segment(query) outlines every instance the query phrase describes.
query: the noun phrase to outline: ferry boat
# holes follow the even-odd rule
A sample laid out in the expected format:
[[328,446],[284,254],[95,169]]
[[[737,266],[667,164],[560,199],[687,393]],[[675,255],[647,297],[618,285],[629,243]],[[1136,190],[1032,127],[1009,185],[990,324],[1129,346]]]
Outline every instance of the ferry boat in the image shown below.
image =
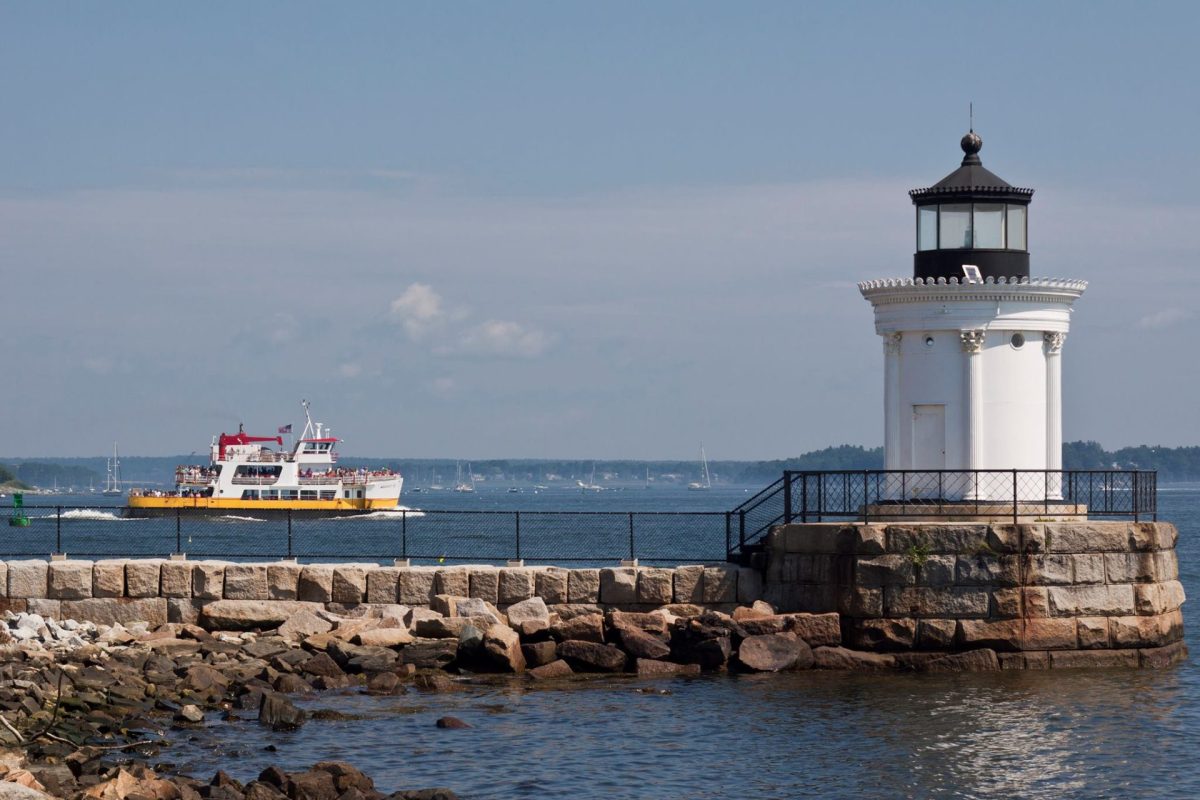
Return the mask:
[[[245,433],[240,425],[238,433],[213,436],[209,465],[181,465],[175,469],[175,491],[130,489],[127,508],[128,516],[157,516],[185,510],[189,513],[211,513],[252,512],[256,515],[293,513],[314,514],[325,512],[368,512],[396,508],[402,488],[403,476],[387,468],[374,469],[338,467],[335,446],[339,441],[323,423],[312,421],[308,401],[302,401],[307,423],[293,450],[284,449],[282,436],[253,436]],[[290,432],[290,425],[280,429],[279,434]]]

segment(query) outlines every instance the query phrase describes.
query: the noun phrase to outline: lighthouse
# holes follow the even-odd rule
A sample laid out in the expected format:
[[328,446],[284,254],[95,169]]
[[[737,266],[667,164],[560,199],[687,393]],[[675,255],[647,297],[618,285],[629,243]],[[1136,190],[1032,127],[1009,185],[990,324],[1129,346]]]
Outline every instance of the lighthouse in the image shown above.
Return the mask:
[[[1015,187],[982,166],[982,138],[972,130],[961,139],[962,164],[936,184],[909,192],[915,211],[915,249],[912,277],[875,280],[858,284],[863,297],[873,306],[875,328],[884,345],[885,470],[924,473],[923,490],[942,499],[978,501],[1019,495],[1044,499],[1061,496],[1058,472],[1062,467],[1062,418],[1061,363],[1073,305],[1087,287],[1084,281],[1030,277],[1029,213],[1033,189]],[[997,475],[1011,470],[1040,471],[1017,488]],[[912,483],[903,488],[903,496],[914,496]]]

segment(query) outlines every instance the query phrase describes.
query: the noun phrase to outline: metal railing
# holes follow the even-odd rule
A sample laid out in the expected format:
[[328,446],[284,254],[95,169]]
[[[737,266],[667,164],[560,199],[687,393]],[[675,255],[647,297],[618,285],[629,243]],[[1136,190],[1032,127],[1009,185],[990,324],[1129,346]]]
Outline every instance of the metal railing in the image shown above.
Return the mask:
[[323,513],[318,515],[240,510],[214,516],[174,510],[158,516],[132,517],[122,507],[26,506],[31,525],[0,540],[0,558],[44,558],[54,552],[82,558],[162,557],[185,552],[189,558],[347,560],[389,562],[396,558],[428,563],[464,562],[493,563],[522,560],[534,563],[611,564],[630,558],[645,563],[714,563],[724,561],[733,540],[730,512],[407,510],[367,513]]
[[1014,522],[1063,517],[1157,519],[1157,473],[1153,471],[1123,470],[863,470],[859,471],[785,471],[782,477],[731,512],[735,539],[730,549],[731,557],[757,544],[775,525],[841,519],[858,521],[920,519],[1010,519]]

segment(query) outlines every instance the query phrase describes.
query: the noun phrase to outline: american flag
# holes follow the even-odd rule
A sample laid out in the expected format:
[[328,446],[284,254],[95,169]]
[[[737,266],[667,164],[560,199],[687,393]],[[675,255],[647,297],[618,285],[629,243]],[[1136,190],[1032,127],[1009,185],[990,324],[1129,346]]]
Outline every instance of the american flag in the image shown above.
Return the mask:
[[284,433],[290,434],[292,431],[292,424],[286,424],[288,425],[278,427],[278,434],[286,434]]

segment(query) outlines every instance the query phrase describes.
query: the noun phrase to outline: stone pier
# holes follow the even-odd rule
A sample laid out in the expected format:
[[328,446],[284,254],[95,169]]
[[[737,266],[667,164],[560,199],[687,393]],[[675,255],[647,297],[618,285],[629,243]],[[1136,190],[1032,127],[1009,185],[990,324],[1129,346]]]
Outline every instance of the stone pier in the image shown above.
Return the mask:
[[996,651],[1002,668],[1025,668],[1165,666],[1186,656],[1181,607],[1185,599],[1175,552],[1177,530],[1173,524],[1091,521],[1023,524],[955,524],[930,522],[898,524],[801,524],[778,527],[769,536],[764,598],[784,611],[838,612],[845,646],[878,652],[941,652],[988,648]]

